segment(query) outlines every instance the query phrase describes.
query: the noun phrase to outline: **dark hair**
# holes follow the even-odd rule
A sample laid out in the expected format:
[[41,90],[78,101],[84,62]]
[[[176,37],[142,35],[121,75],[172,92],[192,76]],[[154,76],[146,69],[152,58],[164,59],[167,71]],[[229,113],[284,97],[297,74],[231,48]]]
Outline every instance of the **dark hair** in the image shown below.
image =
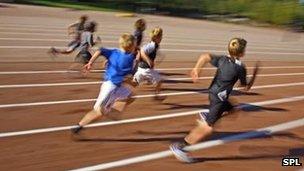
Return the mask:
[[84,30],[87,31],[94,32],[96,28],[97,24],[95,21],[93,21],[86,23],[84,26]]
[[87,21],[88,17],[87,15],[81,15],[83,16],[79,16],[81,17],[79,18],[81,22],[83,22]]
[[142,31],[144,31],[146,28],[146,21],[145,20],[141,18],[142,19],[138,19],[134,24],[135,29]]

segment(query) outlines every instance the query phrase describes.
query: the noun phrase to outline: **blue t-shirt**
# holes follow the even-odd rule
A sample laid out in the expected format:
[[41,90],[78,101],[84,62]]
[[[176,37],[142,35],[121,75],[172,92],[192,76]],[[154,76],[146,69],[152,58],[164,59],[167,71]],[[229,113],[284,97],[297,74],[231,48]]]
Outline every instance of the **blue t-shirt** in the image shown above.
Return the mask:
[[104,78],[105,81],[109,81],[109,80],[114,84],[118,86],[123,82],[125,76],[132,73],[134,60],[135,60],[135,54],[131,53],[124,52],[118,49],[112,49],[102,48],[100,49],[101,55],[102,55],[108,60],[107,67]]

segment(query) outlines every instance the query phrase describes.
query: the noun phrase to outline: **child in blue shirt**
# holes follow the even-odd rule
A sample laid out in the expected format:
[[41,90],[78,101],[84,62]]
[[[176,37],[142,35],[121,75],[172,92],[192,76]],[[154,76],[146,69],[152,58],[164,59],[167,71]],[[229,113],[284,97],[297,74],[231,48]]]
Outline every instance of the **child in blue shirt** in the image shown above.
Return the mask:
[[93,109],[85,115],[76,128],[72,129],[72,133],[76,134],[86,125],[108,113],[113,109],[121,113],[127,105],[131,102],[132,91],[126,86],[122,84],[126,76],[132,73],[134,61],[136,57],[136,51],[135,49],[136,45],[134,36],[130,34],[124,34],[119,38],[120,49],[115,49],[101,48],[94,54],[90,60],[84,67],[88,71],[91,69],[94,62],[100,55],[104,56],[107,60],[107,68],[105,72],[104,81],[101,86],[99,95]]

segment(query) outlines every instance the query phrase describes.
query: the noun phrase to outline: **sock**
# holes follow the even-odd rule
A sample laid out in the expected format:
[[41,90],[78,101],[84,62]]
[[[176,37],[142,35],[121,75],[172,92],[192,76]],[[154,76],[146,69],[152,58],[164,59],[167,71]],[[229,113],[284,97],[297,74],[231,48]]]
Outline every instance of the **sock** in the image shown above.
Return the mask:
[[180,144],[183,149],[185,146],[189,146],[190,144],[189,143],[185,141],[185,140],[184,138]]
[[84,127],[82,126],[81,126],[78,124],[77,123],[77,127],[73,129],[72,128],[73,133],[77,133],[76,134]]

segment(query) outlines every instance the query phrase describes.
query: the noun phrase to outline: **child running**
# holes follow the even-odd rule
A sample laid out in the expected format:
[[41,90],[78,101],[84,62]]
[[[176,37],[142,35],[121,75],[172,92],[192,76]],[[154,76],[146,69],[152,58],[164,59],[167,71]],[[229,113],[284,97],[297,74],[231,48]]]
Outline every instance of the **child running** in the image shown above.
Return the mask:
[[[136,49],[139,50],[140,48],[140,46],[142,42],[143,36],[143,32],[145,31],[146,27],[146,21],[143,19],[138,19],[134,24],[135,32],[134,30],[133,37],[134,35],[136,42],[135,40],[136,44]],[[136,73],[137,67],[139,61],[140,55],[140,53],[139,53],[136,58],[135,67],[134,66],[133,76]],[[104,60],[102,64],[103,68],[105,68],[107,64],[107,60]]]
[[151,84],[156,85],[156,91],[155,89],[156,96],[154,97],[158,98],[158,95],[161,89],[162,81],[160,74],[155,70],[154,69],[155,57],[156,59],[158,49],[162,39],[163,31],[160,27],[155,27],[150,34],[151,40],[151,41],[143,46],[140,51],[140,59],[136,73],[134,74],[134,78],[133,80],[135,83],[140,84],[146,81]]
[[183,142],[174,144],[169,147],[177,159],[183,162],[194,162],[194,159],[189,157],[187,153],[184,149],[185,146],[192,145],[197,143],[212,134],[213,130],[213,126],[216,121],[220,119],[224,112],[231,112],[233,108],[232,104],[228,100],[231,92],[235,83],[239,80],[245,91],[249,91],[254,82],[259,68],[258,62],[257,63],[252,76],[251,80],[247,83],[246,75],[247,71],[245,66],[241,63],[240,58],[244,57],[246,48],[247,41],[241,38],[233,38],[229,43],[228,47],[229,55],[221,55],[205,54],[201,55],[191,73],[191,76],[194,83],[198,80],[201,68],[208,63],[212,64],[213,66],[217,68],[216,74],[209,88],[209,100],[210,102],[209,113],[199,113],[200,119],[197,126],[191,130],[189,134],[184,138]]
[[145,20],[141,18],[142,19],[138,19],[134,24],[135,29],[134,34],[133,34],[136,40],[136,47],[140,47],[140,46],[142,42],[143,36],[143,32],[145,31],[146,27],[146,22]]
[[98,37],[96,41],[94,42],[93,34],[96,30],[96,28],[97,24],[93,21],[86,23],[84,27],[84,31],[82,32],[79,40],[79,44],[76,45],[78,46],[73,46],[73,48],[71,48],[71,46],[67,49],[62,50],[54,48],[51,49],[51,53],[55,55],[58,54],[69,54],[73,52],[73,51],[77,49],[78,50],[78,54],[76,56],[74,60],[75,63],[70,66],[69,69],[70,70],[79,70],[84,65],[88,63],[92,56],[90,52],[90,50],[95,44],[100,42],[101,41],[99,37]]
[[100,48],[93,56],[90,60],[85,66],[85,70],[90,70],[95,60],[101,55],[105,57],[108,61],[103,83],[101,86],[99,95],[93,109],[85,115],[81,121],[78,124],[77,128],[72,129],[72,133],[76,134],[86,125],[108,113],[113,109],[117,110],[118,112],[122,112],[126,106],[131,102],[131,97],[132,93],[131,90],[122,84],[124,80],[127,75],[132,73],[133,68],[133,64],[136,56],[135,45],[135,39],[133,35],[129,34],[124,34],[119,38],[119,43],[120,49],[116,49]]
[[88,17],[86,15],[82,15],[81,17],[80,15],[79,21],[68,26],[68,34],[69,36],[73,36],[73,37],[72,41],[68,44],[69,49],[75,49],[78,45],[79,47],[81,35],[84,30],[85,26],[86,21],[87,23]]

